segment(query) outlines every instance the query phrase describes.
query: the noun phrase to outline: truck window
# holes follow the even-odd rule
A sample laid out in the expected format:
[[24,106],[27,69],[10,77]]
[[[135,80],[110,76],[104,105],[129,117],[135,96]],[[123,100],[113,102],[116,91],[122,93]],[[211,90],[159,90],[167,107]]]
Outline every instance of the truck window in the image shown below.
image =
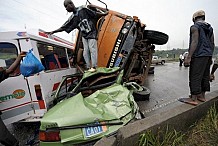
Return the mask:
[[[6,42],[1,42],[0,45],[0,67],[2,67],[9,68],[9,67],[16,59],[18,55],[17,48],[14,44]],[[18,69],[21,67],[19,67],[15,70],[16,71],[9,76],[15,76],[20,74],[20,70]]]
[[41,61],[45,68],[45,71],[59,69],[65,68],[69,68],[68,58],[66,52],[65,48],[63,47],[58,46],[51,44],[42,43],[38,42],[37,45],[38,48]]

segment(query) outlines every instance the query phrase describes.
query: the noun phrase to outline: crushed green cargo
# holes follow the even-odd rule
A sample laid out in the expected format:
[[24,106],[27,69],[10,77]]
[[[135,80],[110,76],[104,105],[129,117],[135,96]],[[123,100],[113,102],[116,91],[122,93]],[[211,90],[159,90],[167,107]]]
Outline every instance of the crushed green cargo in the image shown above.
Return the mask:
[[[96,72],[92,73],[88,72],[85,73],[82,78],[76,86],[72,90],[68,91],[75,96],[65,98],[59,102],[45,114],[41,121],[40,134],[40,146],[61,146],[77,144],[95,140],[114,133],[121,127],[125,125],[137,116],[139,116],[138,107],[136,103],[132,94],[134,90],[138,88],[136,83],[127,83],[120,84],[123,82],[121,80],[123,72],[117,68],[98,68]],[[112,84],[102,88],[100,86],[104,84],[105,79],[110,80]],[[83,88],[89,90],[89,94],[87,94],[85,90],[79,91]],[[57,92],[61,92],[62,87],[61,86]],[[66,84],[59,84],[62,86]],[[66,81],[66,78],[62,79]],[[97,86],[98,88],[93,88]]]

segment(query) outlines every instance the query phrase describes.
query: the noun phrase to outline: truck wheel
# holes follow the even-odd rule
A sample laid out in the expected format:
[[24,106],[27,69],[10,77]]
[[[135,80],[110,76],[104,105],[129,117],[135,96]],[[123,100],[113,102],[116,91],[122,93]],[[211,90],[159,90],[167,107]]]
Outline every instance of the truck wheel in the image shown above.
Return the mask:
[[144,39],[148,39],[149,40],[151,44],[163,45],[167,43],[169,36],[166,34],[162,32],[151,30],[144,30],[144,31],[143,35]]
[[154,67],[153,66],[149,68],[148,74],[154,74]]
[[143,90],[144,91],[134,91],[133,94],[135,101],[142,101],[149,100],[150,94],[151,93],[149,89],[144,86],[142,86]]

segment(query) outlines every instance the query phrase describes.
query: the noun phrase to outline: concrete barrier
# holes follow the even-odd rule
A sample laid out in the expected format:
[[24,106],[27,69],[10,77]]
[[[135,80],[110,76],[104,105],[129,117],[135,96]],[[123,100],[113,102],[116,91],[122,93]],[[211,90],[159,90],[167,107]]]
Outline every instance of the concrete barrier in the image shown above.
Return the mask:
[[178,102],[173,103],[173,105],[167,106],[163,108],[158,110],[155,114],[145,118],[141,120],[136,121],[125,126],[119,129],[116,136],[105,137],[98,141],[94,146],[137,146],[138,144],[139,138],[141,134],[146,132],[148,130],[153,130],[151,131],[155,133],[161,128],[166,128],[167,126],[171,129],[172,128],[178,131],[185,131],[198,120],[202,118],[202,117],[206,115],[209,108],[215,104],[217,108],[218,106],[218,91],[216,91],[206,94],[206,96],[207,102],[201,103],[197,106],[194,106],[182,103],[178,101]]

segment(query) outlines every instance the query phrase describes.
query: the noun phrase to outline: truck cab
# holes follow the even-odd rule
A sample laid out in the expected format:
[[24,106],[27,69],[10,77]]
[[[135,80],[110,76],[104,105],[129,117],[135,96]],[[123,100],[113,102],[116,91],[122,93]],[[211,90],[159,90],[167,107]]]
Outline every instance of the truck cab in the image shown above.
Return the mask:
[[[98,67],[106,67],[108,68],[119,67],[124,70],[124,74],[123,79],[128,82],[130,81],[134,81],[140,84],[144,84],[144,82],[148,74],[150,67],[152,59],[152,55],[155,48],[155,44],[160,45],[166,44],[168,40],[168,35],[164,33],[152,30],[146,30],[146,24],[142,23],[140,19],[136,16],[129,16],[112,10],[108,10],[108,15],[100,18],[96,24],[96,26],[98,29]],[[81,34],[79,31],[77,41],[75,48],[75,61],[74,63],[78,65],[79,70],[83,71],[85,64],[82,54],[83,47],[82,45]],[[91,9],[95,11],[99,11],[97,6]]]

